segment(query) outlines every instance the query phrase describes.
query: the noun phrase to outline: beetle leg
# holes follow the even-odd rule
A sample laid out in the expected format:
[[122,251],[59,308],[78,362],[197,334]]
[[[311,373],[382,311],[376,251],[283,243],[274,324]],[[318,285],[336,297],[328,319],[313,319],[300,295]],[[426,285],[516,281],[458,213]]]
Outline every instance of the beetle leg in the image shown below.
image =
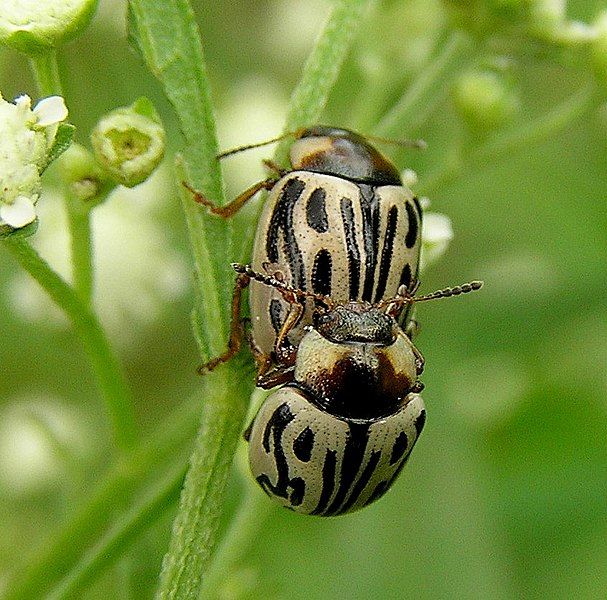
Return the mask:
[[419,376],[422,372],[423,372],[425,363],[425,360],[423,356],[419,350],[413,345],[412,344],[412,348],[415,358],[416,371]]
[[417,322],[414,317],[409,320],[406,326],[405,333],[409,338],[411,340],[419,334],[420,328],[418,321]]
[[294,371],[295,367],[291,365],[292,366],[277,367],[265,373],[258,376],[256,386],[265,389],[269,389],[292,382],[294,378]]
[[261,377],[268,372],[272,363],[272,359],[271,354],[267,354],[263,352],[254,340],[250,331],[246,331],[246,338],[250,349],[253,355],[257,368],[258,378]]
[[304,305],[297,302],[290,303],[290,308],[286,318],[282,325],[280,330],[277,335],[274,348],[278,364],[286,366],[291,366],[295,363],[296,349],[286,343],[288,334],[298,324],[305,309]]
[[182,182],[184,187],[191,192],[196,202],[208,208],[210,212],[223,218],[230,218],[236,213],[254,196],[262,189],[270,190],[275,184],[277,179],[272,177],[261,181],[255,184],[243,192],[232,201],[224,206],[218,206],[201,193],[192,187],[186,181]]
[[220,364],[227,362],[237,354],[241,348],[244,331],[243,322],[240,316],[243,290],[247,288],[250,282],[250,278],[245,274],[239,274],[236,281],[232,298],[230,334],[227,350],[221,355],[213,358],[206,363],[198,367],[197,372],[199,375],[203,375],[213,370]]
[[271,171],[275,173],[280,177],[284,176],[289,170],[282,168],[279,164],[274,161],[269,159],[262,160],[263,165]]
[[415,381],[415,382],[409,391],[409,393],[420,393],[425,388],[424,384],[419,381]]

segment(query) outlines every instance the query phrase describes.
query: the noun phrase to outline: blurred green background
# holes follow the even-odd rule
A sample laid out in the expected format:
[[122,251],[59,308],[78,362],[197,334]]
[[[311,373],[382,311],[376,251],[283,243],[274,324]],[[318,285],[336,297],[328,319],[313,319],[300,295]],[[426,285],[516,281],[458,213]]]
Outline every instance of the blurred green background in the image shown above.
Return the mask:
[[[607,116],[596,110],[538,144],[522,146],[493,164],[471,168],[431,193],[432,210],[449,215],[456,235],[446,255],[423,274],[422,290],[428,291],[476,278],[485,279],[485,289],[474,296],[428,304],[418,309],[422,330],[417,343],[426,358],[427,425],[410,462],[390,494],[362,512],[333,519],[305,518],[277,509],[264,524],[240,571],[229,576],[224,597],[309,599],[344,598],[606,598],[607,581]],[[67,516],[108,465],[106,417],[78,340],[5,252],[0,253],[0,590],[15,562],[36,547]],[[129,192],[118,190],[95,216],[98,259],[98,307],[135,389],[140,420],[150,432],[200,384],[193,372],[198,360],[188,317],[193,300],[184,224],[168,164],[147,183]],[[215,100],[221,148],[262,140],[280,132],[291,90],[331,3],[324,0],[277,0],[238,2],[196,3]],[[322,121],[366,131],[406,89],[445,34],[445,10],[438,1],[385,1],[362,28]],[[144,94],[152,99],[164,119],[173,149],[179,142],[171,110],[159,88],[125,40],[123,3],[105,0],[87,33],[60,52],[69,114],[83,144],[99,116]],[[556,58],[540,45],[495,45],[487,55],[509,56],[508,76],[521,107],[514,119],[522,121],[553,106],[588,82],[588,68]],[[92,584],[84,598],[151,598],[168,538],[174,508],[130,549],[129,568],[136,573],[127,586],[115,568]],[[421,178],[437,170],[466,136],[448,95],[418,131],[400,131],[400,136],[421,135],[430,145],[425,154],[385,149],[401,168],[412,167]],[[35,245],[64,274],[68,267],[61,202],[50,177]],[[35,91],[25,60],[10,51],[0,53],[0,87],[5,98]],[[230,196],[262,175],[259,158],[269,154],[250,152],[225,164]],[[596,0],[569,1],[568,16],[591,22],[606,3]],[[227,519],[243,489],[234,480],[226,515]]]

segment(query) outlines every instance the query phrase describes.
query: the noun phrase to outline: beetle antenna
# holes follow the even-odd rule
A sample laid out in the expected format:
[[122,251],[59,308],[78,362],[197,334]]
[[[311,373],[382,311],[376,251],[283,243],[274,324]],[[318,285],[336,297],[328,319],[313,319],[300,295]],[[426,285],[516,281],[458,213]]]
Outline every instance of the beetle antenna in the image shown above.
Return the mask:
[[414,148],[422,150],[427,150],[427,143],[422,139],[400,139],[402,140],[386,138],[370,135],[365,135],[364,137],[372,141],[380,143],[387,144],[395,145],[403,147]]
[[419,296],[414,295],[415,289],[413,292],[409,290],[403,284],[399,288],[395,297],[383,300],[375,306],[380,309],[386,307],[386,313],[393,316],[397,317],[406,305],[426,301],[456,296],[476,291],[482,288],[484,281],[475,281],[470,282],[436,291],[430,294]]
[[251,265],[245,265],[238,263],[232,263],[232,267],[237,273],[246,275],[251,279],[274,288],[283,293],[285,300],[292,303],[297,301],[301,303],[307,298],[311,298],[323,305],[327,309],[333,309],[334,303],[329,297],[319,294],[302,290],[291,286],[280,279],[273,275],[266,275],[252,269]]
[[296,132],[287,132],[276,137],[262,142],[240,146],[220,153],[215,157],[219,160],[237,153],[248,150],[272,144],[288,137],[296,134]]
[[484,281],[472,281],[460,285],[436,291],[430,294],[412,298],[414,303],[443,298],[456,296],[476,291],[481,289],[483,285]]

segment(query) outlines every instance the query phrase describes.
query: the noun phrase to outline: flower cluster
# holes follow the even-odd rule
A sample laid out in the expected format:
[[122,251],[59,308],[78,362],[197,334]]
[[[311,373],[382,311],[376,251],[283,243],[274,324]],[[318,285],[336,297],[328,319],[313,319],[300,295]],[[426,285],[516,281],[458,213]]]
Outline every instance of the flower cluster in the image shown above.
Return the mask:
[[52,96],[39,101],[32,111],[30,98],[25,95],[19,97],[12,103],[0,98],[0,138],[2,142],[0,150],[0,224],[15,229],[25,227],[36,219],[35,205],[39,197],[41,189],[40,175],[48,163],[48,158],[55,141],[59,122],[66,120],[68,112],[63,100],[60,96]]

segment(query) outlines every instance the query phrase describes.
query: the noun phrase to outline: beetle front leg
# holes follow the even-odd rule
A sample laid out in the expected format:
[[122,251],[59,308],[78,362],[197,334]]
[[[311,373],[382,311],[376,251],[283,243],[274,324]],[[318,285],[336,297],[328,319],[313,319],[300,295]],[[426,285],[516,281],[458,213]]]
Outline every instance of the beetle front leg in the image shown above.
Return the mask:
[[235,214],[252,198],[262,189],[271,190],[277,180],[276,178],[269,178],[255,184],[243,192],[231,202],[223,206],[218,206],[199,191],[190,186],[186,181],[182,182],[183,186],[192,193],[194,200],[198,203],[208,208],[211,213],[226,219],[231,217]]
[[243,291],[249,286],[251,279],[245,274],[239,274],[236,280],[232,299],[231,316],[230,336],[228,342],[228,347],[225,353],[210,360],[206,363],[198,367],[197,372],[199,375],[203,375],[213,370],[220,364],[227,362],[237,354],[241,347],[244,334],[243,321],[240,317]]
[[277,335],[274,348],[278,365],[290,366],[295,363],[296,353],[296,349],[287,343],[287,336],[291,331],[299,322],[305,309],[305,305],[294,302],[290,304],[290,308],[286,318],[280,330]]

